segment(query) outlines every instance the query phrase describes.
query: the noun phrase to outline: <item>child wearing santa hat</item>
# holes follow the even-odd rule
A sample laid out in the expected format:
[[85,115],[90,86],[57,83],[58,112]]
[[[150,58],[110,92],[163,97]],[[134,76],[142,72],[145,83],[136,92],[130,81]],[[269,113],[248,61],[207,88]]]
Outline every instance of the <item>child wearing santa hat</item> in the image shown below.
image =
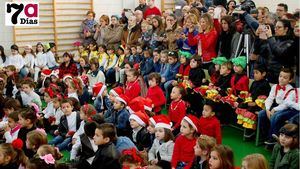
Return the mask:
[[194,157],[194,147],[196,143],[197,137],[198,134],[200,130],[199,127],[199,120],[196,116],[190,115],[188,115],[183,118],[181,122],[181,126],[180,131],[181,133],[176,139],[173,152],[171,164],[172,168],[177,168],[177,167],[181,168],[188,169],[191,167]]
[[147,132],[146,125],[148,123],[149,119],[148,115],[145,112],[139,111],[136,112],[130,115],[129,119],[132,130],[131,140],[134,142],[137,147],[139,151],[148,150],[151,146],[150,134]]
[[118,136],[125,136],[130,137],[131,128],[130,127],[129,120],[129,116],[130,114],[126,108],[128,101],[128,99],[126,95],[122,94],[122,95],[116,97],[113,105],[114,109],[114,111],[112,114],[112,120],[116,127]]
[[115,101],[116,97],[117,97],[123,94],[123,88],[119,87],[116,87],[114,88],[109,91],[109,95],[105,94],[105,96],[103,96],[104,104],[103,102],[104,106],[104,118],[106,122],[113,123],[112,118],[112,114],[114,111],[113,105]]
[[72,79],[69,84],[67,91],[68,92],[67,94],[68,98],[72,97],[77,99],[79,102],[79,96],[81,96],[83,92],[83,87],[82,83],[79,78],[76,77]]
[[104,99],[107,98],[107,88],[105,84],[101,82],[99,82],[95,84],[92,89],[94,103],[94,107],[95,107],[98,113],[104,113],[105,108],[104,107]]
[[171,130],[171,122],[168,118],[167,116],[161,115],[156,117],[155,134],[155,138],[151,148],[149,152],[148,153],[148,160],[151,165],[155,165],[159,166],[163,168],[171,168],[171,164],[170,161],[171,161],[174,148],[174,136]]

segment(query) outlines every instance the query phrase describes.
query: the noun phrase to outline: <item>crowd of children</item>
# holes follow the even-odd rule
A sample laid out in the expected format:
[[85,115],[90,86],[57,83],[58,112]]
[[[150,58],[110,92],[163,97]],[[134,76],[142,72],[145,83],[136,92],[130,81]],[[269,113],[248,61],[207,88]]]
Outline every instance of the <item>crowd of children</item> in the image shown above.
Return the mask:
[[[266,8],[257,8],[257,13],[238,12],[252,28],[256,29],[254,51],[250,59],[244,56],[231,57],[235,52],[230,44],[234,43],[234,34],[238,33],[230,24],[232,19],[229,11],[227,15],[222,3],[206,8],[204,2],[196,0],[183,7],[179,18],[169,10],[162,15],[154,5],[154,0],[148,0],[148,6],[141,0],[134,15],[127,18],[124,11],[121,18],[112,15],[110,26],[108,15],[100,16],[101,26],[94,19],[95,13],[90,10],[87,14],[87,19],[82,22],[82,42],[78,41],[74,43],[78,50],[74,53],[65,52],[62,57],[62,63],[58,64],[55,59],[56,49],[55,43],[37,43],[35,47],[27,44],[21,56],[18,45],[11,45],[11,56],[5,56],[4,48],[0,46],[0,107],[1,123],[0,168],[9,169],[25,168],[30,169],[46,168],[51,169],[61,168],[106,169],[141,169],[145,168],[180,169],[234,169],[234,155],[231,148],[222,144],[221,124],[241,124],[245,129],[245,138],[251,139],[254,134],[268,145],[274,146],[269,164],[262,154],[247,155],[242,162],[241,169],[264,169],[299,168],[299,88],[297,79],[299,75],[298,65],[285,62],[280,62],[290,48],[295,46],[299,36],[299,13],[291,16],[277,12],[280,19],[275,25],[275,36],[285,36],[288,29],[283,30],[280,35],[280,28],[287,27],[286,21],[293,23],[295,43],[282,38],[273,39],[271,31],[263,30],[267,38],[263,38],[260,28],[263,23],[261,17],[271,17]],[[70,160],[67,165],[58,161],[62,158],[61,151],[70,151]],[[267,43],[274,45],[270,47],[270,58],[264,58]],[[288,10],[286,4],[279,4],[278,9]],[[273,74],[269,70],[282,65]],[[231,0],[225,8],[233,8],[231,4]],[[211,13],[218,17],[212,20]],[[293,82],[296,76],[296,88]],[[112,37],[112,30],[117,34]],[[269,61],[272,68],[265,63]],[[293,68],[296,65],[296,74]]]

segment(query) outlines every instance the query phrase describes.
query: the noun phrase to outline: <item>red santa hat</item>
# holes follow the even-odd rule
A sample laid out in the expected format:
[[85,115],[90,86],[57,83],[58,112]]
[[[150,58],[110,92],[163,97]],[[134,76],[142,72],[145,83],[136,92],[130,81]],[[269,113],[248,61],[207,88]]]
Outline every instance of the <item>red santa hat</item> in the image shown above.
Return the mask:
[[63,77],[63,82],[65,82],[67,78],[73,79],[73,76],[70,74],[65,74]]
[[105,89],[106,89],[106,85],[105,85],[101,82],[99,82],[94,85],[92,90],[93,94],[93,99],[94,99],[99,96],[101,96]]
[[83,86],[87,86],[89,82],[88,76],[86,75],[83,75],[79,76],[79,78],[81,81],[83,85]]
[[158,115],[154,118],[156,123],[155,126],[155,128],[159,128],[160,127],[164,128],[169,129],[171,130],[172,126],[172,123],[169,118],[165,115]]
[[41,75],[45,76],[46,77],[50,77],[52,71],[49,69],[45,69],[41,71]]
[[150,98],[146,98],[142,101],[144,101],[144,109],[151,112],[154,105],[153,106],[153,102]]
[[135,112],[140,111],[144,111],[145,107],[144,109],[144,98],[140,96],[137,97],[133,99],[128,103],[128,107],[127,108],[131,115],[132,114]]
[[124,93],[124,91],[122,87],[116,87],[112,89],[111,89],[109,93],[113,94],[114,96],[118,96]]
[[115,99],[125,104],[126,106],[128,103],[128,97],[126,95],[122,94],[122,95],[116,97]]
[[197,131],[195,132],[199,132],[200,131],[199,127],[200,129],[199,124],[199,120],[196,116],[192,115],[188,115],[184,117],[183,120],[185,120]]
[[144,127],[145,127],[149,120],[149,117],[145,112],[139,111],[136,112],[130,115],[129,120],[131,120],[131,119],[136,121],[137,123]]
[[54,71],[53,69],[50,75],[51,76],[56,76],[54,77],[59,78],[59,69],[55,69]]

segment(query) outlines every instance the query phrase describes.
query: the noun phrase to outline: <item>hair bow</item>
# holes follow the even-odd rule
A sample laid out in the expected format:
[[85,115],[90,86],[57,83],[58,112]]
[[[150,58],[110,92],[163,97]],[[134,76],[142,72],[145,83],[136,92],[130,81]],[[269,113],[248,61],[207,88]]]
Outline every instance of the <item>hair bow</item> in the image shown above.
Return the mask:
[[21,150],[23,147],[23,141],[20,139],[18,138],[14,140],[13,139],[12,144],[13,148],[16,149]]
[[47,154],[43,156],[40,156],[40,159],[44,160],[46,164],[55,164],[55,160],[53,156],[51,155],[53,154]]
[[131,156],[136,162],[143,162],[143,159],[137,154],[137,150],[134,148],[129,149],[123,150],[122,154],[125,155]]

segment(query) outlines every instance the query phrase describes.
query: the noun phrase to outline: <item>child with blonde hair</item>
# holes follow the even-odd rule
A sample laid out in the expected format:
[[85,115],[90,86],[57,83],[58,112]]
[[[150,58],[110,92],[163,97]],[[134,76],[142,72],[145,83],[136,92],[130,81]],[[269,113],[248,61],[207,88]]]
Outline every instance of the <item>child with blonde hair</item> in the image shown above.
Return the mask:
[[268,169],[268,165],[267,161],[263,155],[259,154],[250,154],[243,158],[242,165],[241,169]]
[[205,135],[200,135],[200,136],[197,140],[196,144],[194,147],[195,156],[196,156],[193,162],[191,169],[196,169],[200,168],[205,169],[209,168],[209,166],[208,162],[210,153],[213,147],[214,148],[216,146],[216,142],[215,138]]

